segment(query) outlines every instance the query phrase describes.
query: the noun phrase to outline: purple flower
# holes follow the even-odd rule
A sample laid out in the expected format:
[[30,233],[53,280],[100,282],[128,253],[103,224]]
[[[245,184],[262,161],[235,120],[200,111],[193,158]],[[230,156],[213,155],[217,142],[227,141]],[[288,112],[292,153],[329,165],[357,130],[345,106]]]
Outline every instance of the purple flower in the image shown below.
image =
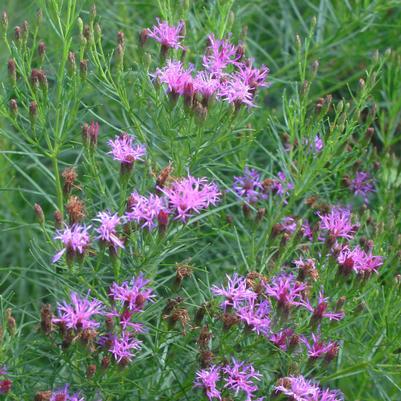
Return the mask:
[[268,197],[263,192],[263,187],[262,182],[260,178],[260,174],[256,170],[245,167],[243,176],[235,176],[233,186],[234,191],[242,198],[251,203],[255,203],[259,200]]
[[180,34],[182,34],[184,26],[184,22],[180,21],[177,26],[173,26],[169,25],[167,21],[162,21],[158,18],[156,18],[158,24],[152,27],[154,29],[148,29],[147,33],[150,38],[152,38],[161,44],[165,49],[172,48],[176,49],[183,48],[180,41],[184,36]]
[[324,146],[324,143],[318,133],[314,138],[313,143],[310,143],[309,139],[305,139],[304,144],[305,142],[306,146],[309,146],[310,151],[315,154],[318,153],[319,153],[323,150]]
[[312,333],[311,337],[312,341],[311,344],[306,337],[301,337],[301,341],[303,342],[306,347],[308,356],[310,359],[315,360],[321,358],[325,358],[328,354],[330,360],[333,359],[333,354],[336,355],[338,351],[338,343],[331,341],[327,342],[321,341],[319,336]]
[[245,306],[238,308],[237,313],[238,317],[248,326],[255,332],[259,335],[263,335],[267,336],[269,332],[270,328],[271,321],[270,316],[271,307],[269,301],[264,300],[258,303],[254,298],[251,298]]
[[313,401],[317,400],[320,392],[320,388],[316,385],[302,376],[291,376],[284,378],[280,379],[280,383],[277,387],[276,385],[275,388],[276,393],[280,393],[288,397],[288,399],[292,399],[296,401]]
[[220,378],[220,367],[213,365],[208,369],[204,369],[200,370],[196,373],[196,377],[195,381],[194,386],[203,388],[209,400],[217,399],[222,400],[221,393],[217,388],[217,383]]
[[262,376],[259,372],[257,372],[251,364],[246,364],[244,361],[240,362],[233,358],[232,359],[232,364],[227,365],[223,368],[223,372],[228,376],[224,378],[226,383],[224,387],[234,391],[236,397],[240,391],[244,392],[246,396],[246,400],[249,401],[253,398],[254,392],[258,391],[258,386],[252,381],[256,380],[260,380]]
[[376,256],[372,255],[371,251],[366,252],[357,245],[353,250],[347,247],[343,247],[338,256],[337,255],[337,260],[340,266],[340,272],[346,275],[353,271],[358,274],[366,274],[377,273],[377,268],[383,264],[383,256]]
[[219,90],[221,86],[220,80],[215,77],[210,73],[206,71],[198,72],[193,82],[195,92],[199,93],[204,99],[207,104],[210,98],[216,94]]
[[293,338],[294,332],[291,328],[286,328],[276,333],[272,333],[269,337],[269,341],[282,350],[285,351],[287,350],[292,338]]
[[[282,197],[289,196],[290,192],[294,189],[294,185],[288,180],[284,172],[280,171],[277,175],[278,178],[273,182],[272,189],[276,194]],[[287,203],[286,200],[285,203]]]
[[235,64],[240,57],[237,53],[237,48],[227,40],[217,40],[213,33],[208,36],[209,45],[203,58],[203,65],[207,71],[216,74],[216,76],[220,76],[226,67],[231,64]]
[[236,309],[239,309],[244,301],[248,302],[248,301],[257,299],[257,294],[252,290],[247,288],[246,278],[240,277],[235,272],[231,278],[227,275],[228,282],[226,288],[223,287],[221,288],[214,285],[212,286],[211,290],[214,295],[221,296],[225,297],[225,301],[221,305],[224,311],[228,308],[232,307]]
[[263,87],[270,86],[266,82],[269,73],[269,69],[264,65],[260,68],[255,68],[252,66],[253,60],[248,60],[244,63],[238,63],[237,66],[238,70],[236,73],[237,76],[244,81],[244,83],[250,87],[251,91],[255,91],[259,87]]
[[324,318],[328,318],[330,320],[341,320],[344,316],[344,312],[331,312],[327,311],[328,305],[328,298],[324,296],[323,289],[319,293],[318,301],[316,307],[313,307],[308,299],[300,302],[299,305],[303,306],[313,314],[312,319],[316,321],[320,321]]
[[206,178],[196,178],[188,175],[188,177],[179,180],[172,183],[170,187],[162,190],[168,199],[170,208],[177,214],[175,219],[179,219],[184,222],[195,213],[200,213],[201,210],[205,209],[211,205],[215,205],[218,201],[220,197],[220,193],[216,184],[208,182]]
[[68,384],[63,387],[53,392],[52,393],[50,400],[51,401],[69,401],[70,396],[69,395],[69,386]]
[[286,311],[287,311],[293,306],[299,306],[302,300],[303,292],[306,288],[304,284],[297,282],[293,274],[288,275],[282,274],[277,276],[272,279],[271,283],[264,284],[265,286],[266,294],[270,297],[276,299],[279,307]]
[[113,159],[118,161],[122,164],[130,166],[137,160],[143,161],[143,158],[146,154],[146,149],[144,145],[140,144],[134,144],[135,138],[127,133],[122,133],[113,140],[109,140],[108,143],[112,150],[108,153],[113,155]]
[[1,365],[3,366],[0,366],[0,375],[6,375],[8,374],[8,370],[6,366],[5,365]]
[[156,227],[158,222],[158,217],[161,212],[168,213],[166,205],[166,199],[157,195],[151,194],[147,197],[140,195],[136,192],[133,192],[130,197],[129,202],[129,209],[126,213],[126,217],[128,221],[133,221],[140,225],[143,228],[147,227],[150,230]]
[[250,107],[254,107],[255,105],[253,101],[254,99],[254,94],[252,89],[239,75],[232,74],[229,79],[223,82],[220,87],[219,96],[224,100],[231,104],[235,104],[236,108],[243,104]]
[[280,225],[281,223],[281,227],[282,231],[288,234],[292,234],[296,231],[297,227],[297,223],[295,219],[289,216],[282,219]]
[[307,277],[311,277],[315,282],[318,278],[319,274],[318,275],[318,271],[316,268],[315,262],[312,258],[304,259],[301,258],[298,260],[293,261],[293,262],[300,272],[300,276],[302,277],[301,282],[302,280]]
[[367,204],[368,200],[368,194],[374,191],[374,186],[372,178],[368,172],[358,171],[354,178],[350,181],[349,186],[350,190],[353,191],[356,196],[361,196]]
[[100,222],[100,226],[95,230],[99,234],[97,238],[102,241],[107,243],[115,248],[124,248],[124,244],[118,236],[116,229],[119,224],[121,224],[121,217],[118,216],[117,213],[113,215],[108,212],[99,212],[97,216],[98,218],[93,220]]
[[190,84],[193,84],[192,71],[190,70],[186,70],[181,62],[176,60],[168,60],[166,66],[161,69],[157,69],[153,76],[162,84],[167,84],[167,91],[173,95],[175,100],[178,95],[183,95],[186,87]]
[[83,255],[88,247],[90,242],[90,238],[88,232],[89,227],[77,224],[70,227],[66,225],[63,231],[57,231],[54,239],[58,239],[61,240],[65,247],[52,258],[52,263],[56,263],[66,251],[74,256],[74,255],[78,254]]
[[354,235],[356,230],[356,226],[352,224],[351,217],[351,213],[348,209],[338,208],[333,208],[328,214],[324,214],[316,213],[320,219],[320,229],[327,232],[330,238],[335,239],[341,237],[347,239],[352,239]]
[[101,315],[103,311],[103,304],[99,301],[95,299],[90,301],[88,298],[91,291],[88,291],[86,298],[81,298],[76,292],[71,292],[70,296],[72,303],[68,304],[65,300],[62,304],[58,303],[58,312],[59,318],[53,318],[53,323],[58,324],[63,324],[68,328],[78,330],[93,329],[98,327],[99,323],[91,319],[97,315]]
[[115,301],[119,301],[121,305],[126,307],[132,312],[141,312],[146,302],[154,298],[153,291],[152,289],[146,287],[150,281],[144,278],[144,276],[141,272],[137,277],[133,277],[130,282],[124,282],[120,285],[113,283],[110,289],[110,297]]
[[127,362],[131,361],[134,355],[133,350],[137,350],[141,349],[141,341],[134,337],[130,332],[124,331],[120,337],[116,336],[112,336],[111,346],[109,350],[113,355],[115,359],[118,363],[123,362]]

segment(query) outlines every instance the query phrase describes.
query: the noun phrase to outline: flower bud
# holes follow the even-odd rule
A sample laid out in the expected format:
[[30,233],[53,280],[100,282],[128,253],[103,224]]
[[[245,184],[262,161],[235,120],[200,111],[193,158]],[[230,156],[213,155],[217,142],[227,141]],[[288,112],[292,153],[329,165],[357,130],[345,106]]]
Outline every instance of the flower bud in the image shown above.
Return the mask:
[[69,52],[67,62],[67,70],[69,75],[71,76],[75,75],[76,71],[76,64],[75,53],[73,52]]
[[21,43],[22,39],[22,33],[21,28],[20,26],[16,26],[14,29],[14,34],[15,40],[18,46]]
[[44,41],[40,41],[38,45],[38,53],[41,63],[43,63],[46,52],[46,46]]
[[22,39],[26,42],[28,38],[29,34],[29,24],[27,20],[25,20],[22,25],[21,30],[22,35]]
[[148,30],[146,29],[144,29],[140,32],[139,37],[139,42],[141,48],[142,46],[142,49],[147,41],[148,37]]
[[11,84],[14,86],[16,85],[16,80],[17,76],[16,71],[16,66],[15,61],[12,57],[8,62],[8,73]]
[[54,213],[55,228],[57,229],[61,229],[63,225],[63,216],[61,212],[62,211],[56,210]]
[[16,99],[11,99],[9,103],[9,106],[10,112],[13,118],[16,118],[18,114],[18,105]]
[[95,375],[97,368],[95,364],[92,364],[88,366],[86,372],[86,377],[89,379],[93,377]]
[[32,125],[34,124],[37,118],[38,108],[37,102],[33,101],[30,103],[29,110],[29,117]]
[[16,321],[14,317],[12,315],[12,310],[11,308],[7,308],[6,311],[7,327],[8,331],[11,336],[15,335],[16,329]]
[[88,60],[84,59],[80,61],[80,76],[82,81],[85,81],[87,79],[88,71]]
[[1,19],[1,25],[3,29],[3,30],[5,34],[8,28],[8,15],[6,11],[3,11]]
[[39,224],[43,225],[45,221],[45,218],[42,207],[39,204],[35,203],[34,207],[34,211],[36,215],[37,219],[39,223]]

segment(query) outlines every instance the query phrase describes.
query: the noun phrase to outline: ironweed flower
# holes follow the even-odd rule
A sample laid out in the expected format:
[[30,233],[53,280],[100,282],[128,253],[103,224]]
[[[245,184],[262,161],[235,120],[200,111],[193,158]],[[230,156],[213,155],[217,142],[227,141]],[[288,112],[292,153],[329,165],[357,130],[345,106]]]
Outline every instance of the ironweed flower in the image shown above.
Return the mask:
[[265,300],[257,303],[255,299],[251,298],[245,306],[238,308],[237,313],[238,317],[249,327],[255,332],[259,335],[263,335],[267,336],[269,332],[270,328],[271,321],[270,316],[271,307],[269,301]]
[[117,214],[112,214],[106,211],[107,212],[99,212],[96,219],[94,221],[100,222],[100,226],[95,230],[99,234],[96,238],[109,245],[115,248],[124,248],[124,245],[120,238],[119,238],[116,230],[118,225],[121,223],[121,218]]
[[218,40],[213,33],[208,36],[209,44],[203,57],[203,65],[207,71],[213,73],[217,76],[220,76],[225,68],[229,65],[235,64],[240,57],[237,53],[237,48],[227,40]]
[[111,148],[110,154],[112,154],[114,160],[119,161],[122,165],[131,166],[137,160],[143,161],[143,158],[146,154],[146,149],[144,145],[140,144],[134,144],[135,138],[127,133],[122,133],[113,140],[109,140],[108,143]]
[[131,361],[134,356],[133,350],[140,350],[142,342],[136,338],[130,333],[127,331],[123,331],[122,335],[119,337],[115,335],[112,337],[111,346],[109,350],[113,355],[115,359],[118,363],[121,363],[125,364]]
[[274,387],[276,393],[286,396],[288,400],[303,401],[342,401],[343,397],[339,392],[328,389],[321,389],[318,384],[306,379],[302,376],[288,376],[280,379],[277,386]]
[[133,192],[130,197],[128,210],[125,215],[127,220],[131,222],[135,222],[141,226],[141,228],[147,228],[150,230],[156,227],[158,223],[158,219],[162,212],[168,214],[167,203],[166,198],[157,195],[151,194],[147,197],[140,195],[136,192]]
[[224,387],[234,391],[236,397],[240,391],[244,392],[246,396],[246,400],[249,401],[254,397],[254,392],[258,391],[258,386],[254,383],[254,379],[255,380],[259,381],[262,376],[259,372],[255,370],[252,364],[248,364],[243,361],[238,361],[232,357],[232,363],[222,368],[222,369],[226,376],[224,377],[225,383]]
[[62,303],[58,303],[57,309],[58,311],[58,318],[53,318],[52,322],[56,324],[63,324],[68,328],[78,330],[94,329],[99,327],[99,323],[92,319],[96,316],[102,315],[104,306],[101,302],[95,299],[89,300],[90,291],[88,291],[87,296],[82,299],[76,292],[71,292],[70,296],[71,300],[71,304],[69,304],[65,301]]
[[336,356],[339,347],[338,343],[333,341],[325,342],[321,340],[319,335],[312,333],[311,338],[311,342],[305,337],[301,337],[301,340],[305,346],[307,350],[307,354],[310,359],[315,360],[321,358],[326,358],[328,354],[332,360]]
[[55,255],[52,260],[52,263],[56,263],[62,256],[66,251],[68,256],[83,255],[89,245],[90,241],[88,230],[90,227],[85,226],[76,224],[70,227],[69,228],[66,224],[64,230],[58,230],[54,239],[57,240],[61,240],[64,246],[64,248]]
[[203,388],[208,399],[211,400],[215,399],[222,400],[221,393],[217,388],[217,384],[220,379],[221,368],[215,365],[211,365],[209,369],[202,369],[197,372],[195,382],[193,386]]
[[341,320],[344,316],[344,312],[331,312],[327,311],[328,305],[328,298],[323,296],[325,295],[322,289],[319,294],[317,305],[313,307],[308,299],[299,302],[299,305],[304,307],[312,313],[312,320],[320,322],[323,318],[327,318],[330,320]]
[[146,302],[152,300],[155,296],[152,289],[146,287],[150,281],[144,278],[144,276],[141,272],[137,277],[133,277],[130,282],[124,282],[120,285],[113,283],[110,289],[110,297],[115,301],[119,301],[121,305],[127,308],[132,312],[141,312]]
[[223,288],[218,287],[215,285],[212,286],[211,290],[214,295],[221,296],[225,297],[225,301],[220,305],[225,312],[229,308],[239,309],[244,301],[256,300],[257,294],[253,291],[247,287],[247,282],[245,277],[240,277],[236,272],[231,277],[227,275],[228,282],[226,288],[222,287]]
[[254,107],[255,105],[253,101],[254,97],[252,89],[240,76],[232,74],[227,80],[225,80],[222,84],[220,88],[219,95],[222,99],[233,105],[238,109],[242,105],[246,105],[249,107]]
[[286,329],[281,330],[276,333],[271,333],[268,338],[270,342],[274,344],[277,347],[284,351],[286,351],[290,345],[291,342],[294,335],[294,331],[290,328],[286,328]]
[[[273,192],[280,196],[284,198],[285,197],[290,195],[290,191],[294,190],[294,186],[292,182],[288,180],[288,179],[284,172],[280,171],[277,175],[277,179],[274,180],[271,188],[272,188]],[[286,199],[283,203],[287,203]]]
[[162,191],[168,199],[169,203],[169,207],[176,215],[175,219],[185,222],[194,214],[198,214],[202,210],[207,208],[211,205],[216,205],[220,198],[220,193],[216,184],[208,182],[206,178],[198,178],[188,175],[188,176],[172,183],[170,187],[162,189]]
[[260,174],[256,170],[245,167],[243,176],[235,176],[233,186],[234,191],[238,194],[238,196],[250,203],[255,203],[261,199],[264,199],[268,196],[262,192],[264,188],[261,179]]
[[169,25],[167,21],[162,21],[158,18],[156,18],[157,22],[157,25],[154,25],[152,29],[147,29],[147,37],[151,38],[155,40],[161,44],[162,48],[168,49],[171,48],[178,49],[183,47],[181,44],[181,40],[184,36],[182,34],[184,26],[184,22],[180,21],[177,26]]
[[291,307],[300,305],[300,301],[302,301],[303,292],[306,288],[305,284],[296,281],[295,276],[291,274],[282,274],[271,279],[271,283],[264,283],[266,294],[270,297],[276,300],[279,307],[288,312]]
[[337,207],[332,209],[329,213],[325,214],[317,213],[317,214],[320,219],[320,229],[328,233],[329,238],[333,239],[342,238],[348,239],[352,239],[354,235],[356,230],[356,226],[352,224],[351,217],[351,212],[347,209]]
[[371,176],[368,172],[358,171],[353,179],[349,183],[349,187],[351,191],[353,191],[354,195],[362,197],[365,203],[368,203],[368,194],[375,191],[374,184],[373,180]]
[[195,92],[200,94],[203,98],[204,105],[207,105],[209,101],[212,97],[218,93],[221,87],[221,83],[219,79],[216,78],[213,74],[206,71],[199,71],[196,75],[193,81],[194,88]]
[[250,59],[245,62],[237,64],[238,71],[234,74],[236,74],[240,80],[241,79],[250,87],[253,94],[258,87],[266,87],[270,85],[266,81],[269,73],[269,69],[263,65],[259,68],[254,68],[252,64],[254,60]]
[[337,257],[337,261],[340,267],[340,272],[346,275],[353,271],[358,274],[363,275],[369,275],[373,273],[377,273],[377,269],[383,264],[383,256],[374,256],[371,251],[366,252],[358,246],[352,249],[346,246],[342,248]]
[[179,95],[183,95],[185,88],[188,84],[193,82],[192,73],[192,69],[185,69],[181,61],[173,60],[168,60],[166,66],[160,69],[157,69],[153,77],[157,79],[161,84],[167,84],[167,92],[172,95],[172,100],[176,101]]

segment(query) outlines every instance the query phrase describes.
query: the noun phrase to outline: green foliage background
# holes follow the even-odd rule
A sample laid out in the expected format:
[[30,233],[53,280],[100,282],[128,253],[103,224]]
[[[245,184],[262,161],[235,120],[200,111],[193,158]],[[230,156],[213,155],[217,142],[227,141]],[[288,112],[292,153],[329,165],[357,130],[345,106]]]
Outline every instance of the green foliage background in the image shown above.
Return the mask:
[[[30,127],[27,109],[32,94],[25,88],[20,89],[19,126],[14,125],[7,106],[12,92],[7,77],[8,48],[0,42],[0,257],[1,309],[12,307],[18,323],[17,337],[7,336],[0,347],[0,359],[6,362],[15,376],[15,393],[25,399],[33,399],[33,392],[69,381],[90,393],[101,387],[105,400],[192,400],[202,396],[191,389],[196,366],[196,331],[182,338],[180,331],[168,332],[161,316],[167,298],[177,295],[171,287],[176,262],[190,261],[196,271],[181,294],[191,312],[210,296],[210,284],[224,281],[225,273],[254,271],[273,272],[299,254],[301,244],[290,242],[284,251],[269,236],[272,226],[290,213],[305,217],[310,213],[303,207],[306,197],[318,194],[324,201],[335,204],[348,201],[349,195],[341,184],[343,176],[350,173],[356,161],[372,172],[374,161],[382,164],[376,174],[377,191],[368,211],[360,216],[364,234],[375,241],[375,252],[386,257],[381,273],[362,288],[340,286],[336,279],[334,266],[324,271],[325,291],[335,298],[346,295],[351,316],[336,327],[325,327],[325,333],[345,341],[335,367],[314,370],[312,374],[325,384],[343,391],[347,400],[399,400],[401,396],[400,290],[395,278],[400,272],[400,219],[401,27],[401,4],[399,0],[322,0],[318,1],[294,0],[198,0],[96,1],[97,19],[102,29],[102,46],[89,54],[89,80],[74,87],[63,78],[62,62],[70,49],[79,54],[78,14],[87,24],[92,1],[78,0],[73,15],[66,15],[73,1],[49,0],[7,0],[1,4],[8,12],[10,23],[8,37],[11,44],[13,27],[27,19],[33,33],[38,9],[42,9],[44,17],[36,36],[46,43],[45,69],[49,80],[49,104],[41,110],[35,133]],[[79,355],[73,364],[37,333],[40,304],[64,298],[69,288],[83,291],[89,287],[105,298],[106,285],[112,281],[109,263],[103,262],[97,272],[88,268],[79,274],[61,273],[48,263],[55,250],[49,238],[53,235],[52,213],[65,202],[55,190],[60,171],[71,164],[79,167],[80,180],[90,217],[103,208],[121,209],[117,167],[106,155],[106,140],[127,129],[148,145],[151,162],[138,168],[129,186],[145,193],[153,184],[152,172],[159,170],[172,160],[176,176],[187,173],[214,178],[224,191],[230,187],[233,175],[239,175],[246,165],[258,168],[268,178],[280,170],[288,171],[296,184],[289,205],[267,203],[266,221],[261,228],[246,222],[234,197],[228,194],[222,204],[199,218],[197,222],[160,243],[156,237],[138,238],[123,263],[123,279],[142,269],[156,280],[160,300],[150,308],[147,317],[157,335],[146,338],[144,351],[127,374],[115,371],[106,379],[89,381],[84,378],[86,354]],[[158,47],[150,43],[144,55],[138,44],[139,30],[152,25],[157,16],[172,22],[187,21],[187,58],[198,64],[210,31],[221,37],[232,31],[234,41],[244,40],[247,55],[270,68],[272,86],[259,94],[259,108],[233,117],[229,109],[217,105],[202,124],[188,117],[182,106],[171,111],[163,94],[151,84],[148,74],[158,66]],[[283,355],[271,354],[264,343],[239,339],[232,333],[217,339],[215,346],[223,356],[240,350],[243,356],[253,360],[265,376],[266,395],[277,377],[300,368],[306,373],[304,360],[296,367]],[[285,152],[282,143],[283,132],[294,142],[313,138],[316,132],[331,133],[323,154],[316,159],[301,151]],[[80,126],[95,118],[101,125],[96,170],[82,150]],[[118,31],[126,33],[125,71],[116,78],[114,53]],[[333,97],[334,111],[330,122],[314,115],[314,104],[330,93]],[[32,208],[35,202],[41,203],[48,221],[43,229],[37,222]],[[30,68],[39,62],[34,50],[30,67],[25,59],[23,79],[29,80]],[[45,152],[47,136],[58,145],[50,157]],[[368,125],[376,129],[370,147],[364,139]],[[37,134],[39,146],[30,145],[26,138]],[[320,63],[316,77],[311,67],[315,59]],[[303,91],[305,79],[312,82],[308,94]],[[344,142],[352,142],[352,148],[345,152]],[[228,215],[234,219],[234,227],[225,221]]]

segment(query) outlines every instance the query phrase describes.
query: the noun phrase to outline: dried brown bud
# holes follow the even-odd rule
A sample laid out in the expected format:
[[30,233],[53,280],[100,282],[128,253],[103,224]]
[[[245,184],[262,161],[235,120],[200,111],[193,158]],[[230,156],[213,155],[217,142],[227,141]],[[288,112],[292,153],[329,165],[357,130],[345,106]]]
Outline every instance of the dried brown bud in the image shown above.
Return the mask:
[[202,368],[206,368],[211,365],[212,361],[213,361],[214,355],[210,350],[204,349],[206,350],[201,350],[200,357],[200,364]]
[[35,401],[49,401],[51,399],[52,395],[52,391],[41,391],[37,393],[36,394],[34,400]]
[[203,303],[197,310],[195,314],[194,320],[195,326],[200,326],[207,311],[208,305],[208,303]]
[[139,37],[139,43],[141,47],[145,47],[144,46],[147,41],[148,37],[148,30],[146,29],[144,29],[140,32]]
[[212,338],[212,334],[209,330],[208,326],[206,325],[204,326],[203,326],[201,330],[198,338],[197,343],[201,349],[208,349],[209,343]]
[[165,185],[167,181],[168,181],[173,170],[172,163],[170,162],[167,166],[162,169],[159,175],[156,180],[156,189],[163,188],[164,188]]
[[18,105],[16,99],[11,99],[9,103],[9,107],[11,115],[15,118],[18,114]]
[[52,308],[50,304],[43,304],[41,308],[41,330],[47,335],[49,335],[52,331],[53,327],[52,320],[53,316],[52,312]]
[[78,176],[75,168],[73,167],[68,167],[63,171],[62,176],[64,182],[63,187],[63,191],[65,195],[69,194],[74,186],[76,180]]
[[39,204],[35,203],[34,206],[34,211],[36,215],[38,221],[40,225],[44,224],[45,220],[45,218],[42,207]]
[[16,71],[16,67],[15,60],[11,58],[11,59],[8,60],[8,73],[10,81],[13,85],[15,85],[17,76]]
[[191,266],[187,264],[183,263],[177,263],[176,266],[176,283],[179,287],[180,286],[184,278],[189,277],[192,273],[193,270]]
[[239,319],[236,315],[229,313],[224,313],[221,317],[221,319],[223,323],[223,328],[226,332],[228,330],[235,325],[239,323],[240,320]]
[[104,356],[102,359],[101,363],[101,367],[104,369],[107,369],[110,365],[110,358],[108,356]]
[[187,309],[183,308],[176,308],[173,312],[170,318],[169,322],[171,326],[169,327],[174,327],[174,326],[176,322],[180,322],[182,329],[182,335],[185,336],[186,334],[186,327],[189,323],[190,321],[190,317],[188,312]]
[[44,41],[40,41],[38,45],[38,54],[42,61],[44,61],[43,60],[45,56],[46,50],[46,46]]
[[35,100],[30,103],[29,110],[29,115],[31,123],[34,124],[36,120],[38,112],[38,106]]
[[66,205],[66,209],[69,216],[70,224],[75,224],[83,220],[85,216],[85,205],[83,201],[76,196],[71,196],[68,201]]
[[88,379],[92,378],[95,374],[97,369],[97,366],[95,364],[91,364],[87,367],[86,374],[86,375]]
[[62,228],[63,224],[63,216],[61,212],[62,211],[56,210],[54,213],[55,228],[60,229]]
[[264,208],[259,208],[257,211],[257,213],[255,219],[256,222],[259,223],[264,219],[266,213],[266,209]]

